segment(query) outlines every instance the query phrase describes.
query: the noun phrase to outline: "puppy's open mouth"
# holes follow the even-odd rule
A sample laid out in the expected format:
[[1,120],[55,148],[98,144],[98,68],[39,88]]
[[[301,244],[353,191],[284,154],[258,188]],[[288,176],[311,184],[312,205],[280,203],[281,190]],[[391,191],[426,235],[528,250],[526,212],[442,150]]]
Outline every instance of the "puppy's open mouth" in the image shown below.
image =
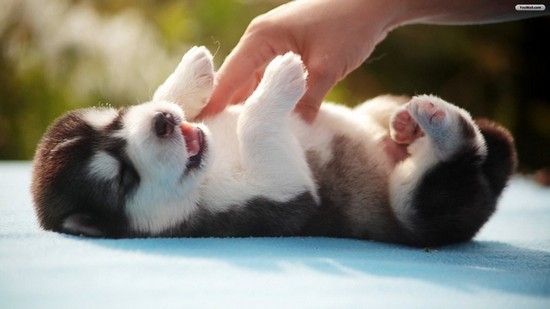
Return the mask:
[[205,149],[206,149],[204,132],[199,128],[189,123],[184,122],[184,123],[180,125],[180,128],[186,144],[186,148],[189,156],[188,161],[186,166],[188,170],[191,169],[200,167]]

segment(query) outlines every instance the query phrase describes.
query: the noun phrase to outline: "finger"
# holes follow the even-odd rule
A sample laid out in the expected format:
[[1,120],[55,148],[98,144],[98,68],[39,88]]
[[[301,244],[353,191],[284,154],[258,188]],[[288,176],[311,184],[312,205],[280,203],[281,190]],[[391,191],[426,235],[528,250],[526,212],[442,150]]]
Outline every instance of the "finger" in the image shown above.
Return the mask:
[[300,115],[307,123],[311,123],[315,120],[322,102],[326,95],[336,83],[336,79],[332,75],[310,70],[307,83],[308,87],[304,95],[298,103],[295,109]]
[[220,74],[219,85],[225,84],[229,86],[234,85],[230,96],[227,102],[233,104],[241,102],[248,98],[259,82],[268,63],[277,55],[274,50],[265,40],[258,42],[258,36],[250,35],[245,35],[230,54],[220,69],[219,74]]
[[220,91],[216,92],[215,89],[212,93],[208,103],[200,112],[196,117],[195,120],[200,120],[205,118],[216,114],[222,111],[225,107],[227,101],[223,92]]
[[234,71],[234,74],[227,74],[227,69],[222,69],[223,67],[217,72],[216,77],[215,85],[208,102],[197,117],[200,119],[216,114],[222,111],[228,104],[232,103],[234,94],[241,91],[239,87],[243,87],[248,88],[251,83],[249,76],[245,78],[244,69],[241,71]]
[[197,119],[203,119],[206,117],[214,115],[220,112],[225,109],[228,104],[234,104],[234,100],[233,98],[235,94],[239,90],[234,89],[231,84],[227,84],[222,81],[221,83],[215,86],[207,104],[201,111],[197,117]]
[[[230,54],[226,59],[219,70],[216,74],[216,82],[208,103],[203,109],[197,118],[200,119],[220,112],[229,104],[234,104],[242,101],[250,95],[257,85],[259,81],[258,76],[261,76],[268,62],[274,56],[267,53],[257,52],[258,48],[246,49],[250,43],[241,41]],[[255,52],[250,55],[247,51],[253,50]]]
[[251,76],[246,85],[242,84],[244,85],[239,89],[234,92],[233,96],[229,99],[229,104],[238,104],[244,102],[251,94],[257,87],[263,75],[263,67],[261,72],[258,71]]

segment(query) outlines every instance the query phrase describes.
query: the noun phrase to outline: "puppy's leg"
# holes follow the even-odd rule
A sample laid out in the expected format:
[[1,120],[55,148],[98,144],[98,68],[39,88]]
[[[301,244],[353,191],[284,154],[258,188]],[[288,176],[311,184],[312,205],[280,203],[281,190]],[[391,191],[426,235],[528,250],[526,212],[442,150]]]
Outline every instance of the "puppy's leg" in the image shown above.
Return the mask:
[[421,129],[426,135],[431,145],[438,160],[443,161],[449,160],[459,152],[470,151],[477,155],[484,157],[487,151],[484,139],[481,133],[468,112],[437,97],[424,95],[416,97],[408,104],[409,111],[413,119],[417,122]]
[[204,47],[199,47],[195,46],[188,51],[182,58],[176,69],[156,91],[153,97],[153,101],[166,100],[180,105],[184,111],[186,119],[191,119],[195,118],[206,104],[213,87],[214,73],[211,53]]
[[399,110],[392,119],[404,120],[405,133],[409,133],[415,122],[424,133],[424,137],[417,137],[413,134],[404,134],[404,136],[414,140],[408,147],[409,157],[397,166],[390,177],[390,194],[391,204],[395,214],[410,233],[409,243],[420,245],[438,245],[470,239],[491,214],[495,206],[495,201],[488,190],[488,186],[480,166],[487,154],[485,142],[479,130],[467,112],[436,97],[430,96],[420,96],[412,99],[406,106],[406,110]]
[[391,136],[397,143],[410,144],[409,151],[413,160],[420,155],[427,164],[421,164],[421,166],[428,166],[435,163],[448,160],[461,151],[471,150],[478,155],[485,156],[486,148],[483,137],[468,112],[439,98],[432,96],[424,95],[415,97],[408,103],[394,112],[390,119],[389,127]]
[[299,56],[292,53],[288,53],[274,59],[267,67],[262,80],[254,93],[246,100],[243,112],[239,118],[237,131],[240,141],[240,149],[244,166],[252,187],[266,197],[278,201],[286,201],[303,192],[310,192],[315,195],[315,186],[303,152],[296,139],[291,132],[289,123],[291,114],[296,104],[305,91],[307,74]]

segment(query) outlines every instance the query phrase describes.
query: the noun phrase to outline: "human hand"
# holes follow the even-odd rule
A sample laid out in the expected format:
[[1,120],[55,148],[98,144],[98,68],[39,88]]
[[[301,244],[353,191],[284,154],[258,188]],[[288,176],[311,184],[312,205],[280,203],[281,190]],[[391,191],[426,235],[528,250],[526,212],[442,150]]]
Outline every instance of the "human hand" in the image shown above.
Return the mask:
[[333,86],[367,59],[376,45],[383,39],[390,28],[392,14],[388,7],[377,1],[351,0],[303,0],[290,2],[280,6],[265,14],[259,16],[252,21],[239,42],[224,62],[217,74],[215,86],[209,102],[197,118],[201,118],[218,113],[228,105],[244,101],[257,86],[268,63],[276,56],[292,51],[300,55],[308,71],[308,89],[298,104],[296,109],[305,121],[313,122],[323,99]]
[[300,0],[287,3],[257,17],[252,21],[239,42],[224,62],[216,76],[215,87],[208,103],[198,118],[202,118],[222,111],[227,105],[242,102],[248,97],[258,84],[268,63],[275,57],[291,51],[300,55],[309,73],[307,85],[308,89],[298,104],[296,109],[306,121],[311,122],[315,119],[322,100],[334,85],[363,63],[372,52],[377,44],[384,39],[391,30],[398,26],[417,23],[430,24],[464,24],[497,22],[548,14],[544,12],[528,15],[511,14],[513,0],[467,0],[461,1],[443,0],[422,0],[412,1],[390,0],[379,1],[353,0]]

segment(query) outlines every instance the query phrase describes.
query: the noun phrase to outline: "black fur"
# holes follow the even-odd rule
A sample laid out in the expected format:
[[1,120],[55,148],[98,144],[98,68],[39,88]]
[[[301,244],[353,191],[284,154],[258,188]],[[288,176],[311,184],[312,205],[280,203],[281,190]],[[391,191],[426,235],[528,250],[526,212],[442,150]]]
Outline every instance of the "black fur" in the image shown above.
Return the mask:
[[[473,238],[478,231],[494,212],[496,208],[497,201],[509,178],[516,168],[517,162],[516,156],[511,135],[501,127],[486,120],[481,120],[477,122],[482,134],[486,140],[488,152],[485,158],[479,155],[475,145],[468,145],[450,159],[435,166],[423,176],[414,193],[412,206],[416,211],[413,227],[407,239],[407,243],[418,246],[434,246],[467,241]],[[462,131],[466,139],[474,136],[472,127],[466,123],[462,122]]]
[[161,236],[208,237],[249,237],[272,236],[290,236],[297,235],[305,223],[316,210],[315,200],[311,193],[305,192],[286,202],[278,202],[260,197],[248,201],[243,205],[235,205],[229,206],[227,211],[221,212],[213,212],[200,205],[198,211],[187,221],[175,228],[165,232]]
[[[34,169],[42,172],[33,174],[32,189],[34,202],[41,225],[44,229],[76,234],[79,230],[64,230],[63,225],[64,220],[72,215],[78,215],[76,220],[89,226],[94,226],[105,235],[122,235],[126,233],[127,222],[123,207],[126,196],[132,192],[139,183],[139,176],[127,158],[124,151],[126,143],[123,139],[111,136],[113,131],[121,128],[120,119],[125,110],[121,110],[118,117],[103,130],[98,131],[85,122],[80,111],[68,113],[58,119],[47,131],[36,152],[34,162]],[[97,150],[102,150],[111,154],[121,162],[121,175],[120,179],[106,180],[102,182],[96,180],[92,181],[87,177],[82,177],[83,169]]]

